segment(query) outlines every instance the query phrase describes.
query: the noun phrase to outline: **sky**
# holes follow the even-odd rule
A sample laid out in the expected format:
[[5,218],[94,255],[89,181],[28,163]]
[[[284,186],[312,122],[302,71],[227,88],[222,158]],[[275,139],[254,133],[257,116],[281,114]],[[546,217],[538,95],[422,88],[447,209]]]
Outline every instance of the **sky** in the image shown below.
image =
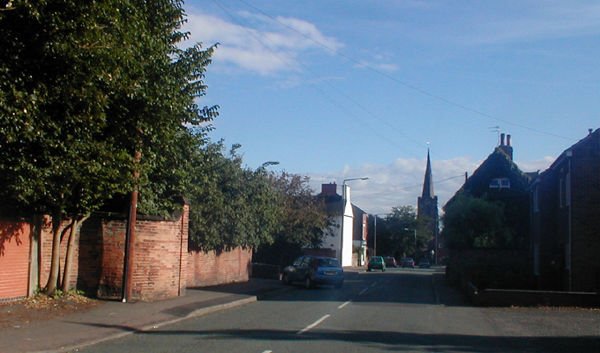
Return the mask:
[[349,181],[352,202],[370,214],[384,214],[399,206],[410,205],[416,207],[417,197],[421,195],[428,148],[431,156],[434,187],[440,207],[463,185],[465,173],[471,174],[499,143],[499,133],[511,134],[515,162],[524,172],[543,171],[566,149],[600,125],[600,1],[516,1],[322,0],[188,0],[184,6],[188,17],[184,28],[191,34],[184,46],[200,43],[205,48],[219,43],[206,73],[207,94],[199,99],[200,106],[220,106],[210,137],[214,142],[223,139],[226,145],[240,144],[246,167],[255,168],[268,161],[280,162],[269,169],[309,176],[315,193],[319,193],[322,183],[337,183],[339,193],[344,179],[364,177],[369,179]]

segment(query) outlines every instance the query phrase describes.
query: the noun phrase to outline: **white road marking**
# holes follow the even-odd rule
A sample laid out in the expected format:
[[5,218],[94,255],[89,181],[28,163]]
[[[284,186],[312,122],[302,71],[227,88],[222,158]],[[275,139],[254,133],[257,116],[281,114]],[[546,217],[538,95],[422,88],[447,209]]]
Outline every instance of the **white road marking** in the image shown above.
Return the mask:
[[375,287],[377,284],[377,282],[373,282],[370,286],[371,287]]
[[297,332],[298,335],[300,335],[310,330],[318,325],[329,317],[331,316],[328,314],[326,315],[325,315],[313,323],[309,325],[303,329]]
[[364,288],[361,292],[360,291],[358,295],[360,296],[367,292],[369,288],[368,287],[366,288]]
[[337,308],[340,309],[344,308],[345,306],[351,303],[351,301],[346,301],[346,302],[338,306]]
[[272,351],[270,350],[266,350],[266,351],[261,352],[263,353],[272,353]]

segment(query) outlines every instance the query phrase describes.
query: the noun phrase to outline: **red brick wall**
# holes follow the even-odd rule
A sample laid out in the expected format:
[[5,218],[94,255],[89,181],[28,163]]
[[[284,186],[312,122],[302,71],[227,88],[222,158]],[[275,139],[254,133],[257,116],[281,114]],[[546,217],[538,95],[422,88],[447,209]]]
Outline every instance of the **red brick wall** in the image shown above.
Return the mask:
[[190,251],[188,257],[189,264],[187,281],[189,287],[201,287],[227,283],[248,281],[250,274],[252,251],[251,249],[236,248],[229,251],[218,252],[212,251],[208,252],[198,251]]
[[[252,251],[239,248],[219,253],[211,252],[207,253],[188,250],[188,238],[189,208],[186,204],[181,215],[171,220],[156,220],[139,218],[136,224],[136,235],[132,286],[134,299],[155,300],[183,295],[186,287],[206,286],[233,282],[248,281],[250,274]],[[95,214],[83,223],[75,243],[73,275],[70,281],[72,287],[83,290],[89,295],[96,295],[107,298],[121,298],[122,287],[126,218],[109,214]],[[30,249],[29,243],[31,225],[25,222],[10,222],[6,224],[0,223],[1,229],[14,228],[20,242],[14,243],[15,236],[0,231],[5,252],[0,255],[0,299],[27,295]],[[40,287],[45,286],[49,276],[52,248],[52,235],[51,218],[45,217],[40,232],[39,252],[40,260]],[[60,273],[62,277],[68,237],[68,229],[63,237],[61,246]],[[61,225],[60,232],[64,230],[68,224],[67,220]]]
[[147,300],[179,296],[181,288],[185,287],[185,265],[180,260],[187,250],[187,238],[182,233],[182,223],[180,219],[175,221],[142,221],[137,223],[133,278],[132,284],[134,296]]
[[[175,220],[147,220],[139,219],[136,224],[133,277],[132,278],[132,294],[135,299],[152,300],[174,297],[183,294],[186,285],[187,259],[187,242],[188,206],[185,205],[183,214]],[[126,220],[114,219],[101,222],[102,252],[99,268],[98,294],[103,297],[120,297],[122,289]]]
[[[187,261],[187,245],[188,205],[181,216],[173,220],[149,220],[139,219],[136,225],[136,238],[134,253],[134,265],[132,283],[134,299],[151,300],[166,298],[180,295],[186,284]],[[85,291],[89,295],[97,295],[104,298],[121,298],[122,288],[126,219],[122,217],[104,216],[97,214],[86,221],[82,226],[76,241],[72,276],[70,280],[71,287]],[[47,217],[41,231],[40,251],[41,257],[40,285],[44,287],[49,277],[52,249],[52,235],[51,220]],[[68,237],[68,229],[61,242],[60,276],[63,274]],[[61,232],[69,223],[65,221],[61,227]]]
[[98,286],[98,297],[109,297],[120,298],[122,293],[122,286],[124,259],[125,238],[126,228],[126,219],[106,219],[101,221],[99,235],[100,240],[97,246],[99,246],[101,253],[99,261]]
[[25,222],[17,222],[0,220],[0,301],[14,299],[27,296],[29,280],[29,262],[30,252],[31,228],[29,224]]

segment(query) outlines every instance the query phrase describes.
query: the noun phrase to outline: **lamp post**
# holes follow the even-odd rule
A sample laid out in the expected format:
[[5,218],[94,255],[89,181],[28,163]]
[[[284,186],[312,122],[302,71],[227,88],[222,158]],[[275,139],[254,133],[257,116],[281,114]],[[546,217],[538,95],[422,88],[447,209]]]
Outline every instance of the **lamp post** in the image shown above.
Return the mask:
[[417,251],[417,247],[416,232],[417,234],[416,228],[414,229],[404,228],[405,231],[408,231],[412,230],[413,232],[414,239],[415,253],[414,255],[416,256]]
[[346,195],[346,183],[350,181],[359,180],[367,180],[370,178],[366,177],[359,177],[355,178],[348,178],[343,180],[342,187],[342,217],[341,224],[340,249],[339,260],[341,265],[343,266],[343,257],[342,257],[344,242],[344,228],[345,218],[346,200],[347,196]]
[[375,214],[374,217],[374,243],[373,252],[373,256],[376,256],[376,252],[377,238],[377,214]]
[[379,214],[373,214],[374,218],[374,237],[373,256],[376,256],[377,236],[377,220],[378,216],[386,216],[391,214],[389,213],[383,213]]

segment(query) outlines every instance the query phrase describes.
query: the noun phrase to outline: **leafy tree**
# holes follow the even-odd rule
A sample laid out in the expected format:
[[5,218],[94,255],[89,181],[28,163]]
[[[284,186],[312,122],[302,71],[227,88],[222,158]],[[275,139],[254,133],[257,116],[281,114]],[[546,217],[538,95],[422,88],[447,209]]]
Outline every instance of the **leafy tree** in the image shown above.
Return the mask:
[[223,250],[240,246],[244,247],[255,248],[264,243],[272,242],[272,237],[278,228],[281,213],[279,195],[271,185],[269,176],[263,167],[253,171],[242,166],[242,158],[237,152],[239,145],[234,145],[225,156],[223,142],[208,144],[205,149],[199,149],[194,160],[195,172],[188,195],[190,203],[190,240],[203,250]]
[[[392,207],[391,213],[387,214],[385,218],[378,218],[377,223],[377,249],[376,253],[380,255],[388,255],[396,257],[412,256],[416,255],[419,249],[426,245],[429,239],[425,239],[424,232],[420,231],[420,227],[417,221],[415,209],[411,206]],[[369,228],[373,229],[374,225]],[[368,238],[373,238],[373,235]]]
[[309,185],[309,177],[283,172],[279,175],[271,174],[271,180],[272,184],[279,194],[280,208],[282,212],[279,222],[279,231],[274,234],[273,242],[261,244],[255,253],[254,261],[282,265],[288,264],[301,253],[303,248],[317,248],[322,245],[324,235],[323,230],[329,226],[329,221],[323,200],[313,196],[313,191]]
[[460,249],[485,248],[505,248],[513,245],[513,230],[506,223],[504,217],[504,210],[501,203],[489,201],[483,198],[478,198],[462,193],[457,195],[455,199],[445,207],[445,214],[443,218],[444,226],[443,235],[449,248]]
[[[194,100],[206,92],[203,77],[214,47],[204,50],[198,45],[181,51],[176,44],[187,36],[178,30],[185,18],[181,0],[159,0],[150,2],[139,0],[88,2],[69,0],[10,1],[0,0],[0,145],[0,195],[12,209],[22,212],[48,213],[52,215],[54,231],[52,264],[47,290],[51,295],[57,287],[60,238],[59,227],[65,217],[71,220],[71,245],[80,222],[109,198],[132,188],[133,184],[140,184],[142,191],[141,203],[151,210],[165,208],[149,195],[160,189],[160,195],[173,194],[185,183],[185,171],[175,164],[169,165],[182,182],[168,188],[165,176],[155,172],[175,161],[176,149],[182,150],[182,142],[191,140],[185,124],[198,125],[215,118],[217,107],[198,107]],[[69,246],[62,287],[67,287],[72,246]],[[139,181],[132,178],[134,169],[142,173]],[[138,162],[133,156],[140,152],[142,157]]]

